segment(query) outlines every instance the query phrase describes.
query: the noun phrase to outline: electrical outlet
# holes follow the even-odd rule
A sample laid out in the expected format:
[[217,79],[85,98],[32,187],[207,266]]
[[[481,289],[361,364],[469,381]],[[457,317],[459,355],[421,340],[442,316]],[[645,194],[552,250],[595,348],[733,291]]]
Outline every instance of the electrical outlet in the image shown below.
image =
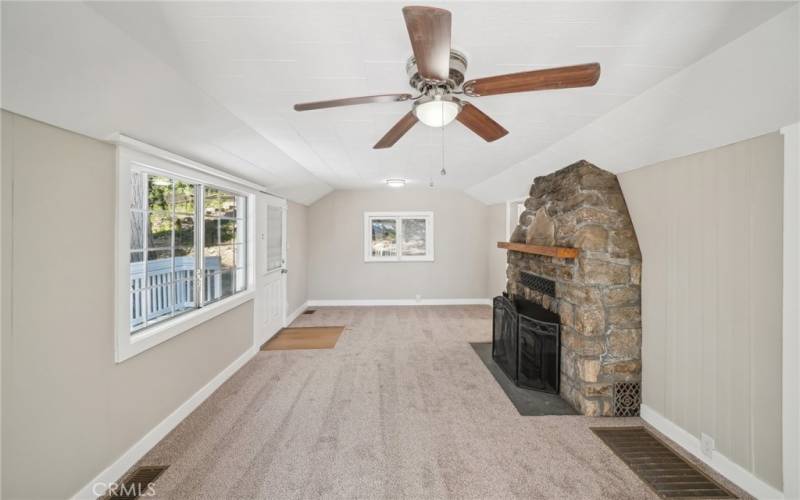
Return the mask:
[[420,296],[422,295],[418,294],[415,296],[416,302],[420,302],[422,297]]
[[701,450],[703,454],[709,458],[712,458],[715,447],[714,439],[710,436],[704,433],[701,433]]

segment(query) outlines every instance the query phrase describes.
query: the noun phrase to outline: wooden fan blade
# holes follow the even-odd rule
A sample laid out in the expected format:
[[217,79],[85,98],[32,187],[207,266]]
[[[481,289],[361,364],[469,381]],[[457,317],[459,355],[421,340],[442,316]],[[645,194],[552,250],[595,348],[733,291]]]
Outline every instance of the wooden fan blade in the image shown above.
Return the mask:
[[391,147],[419,121],[413,113],[413,112],[409,112],[399,120],[374,146],[374,149],[382,149]]
[[488,142],[492,142],[508,134],[508,131],[473,105],[469,103],[464,103],[461,110],[456,119],[468,128]]
[[481,96],[542,90],[594,86],[600,77],[600,65],[596,63],[515,73],[471,80],[463,84],[463,90],[466,95],[473,96]]
[[449,77],[449,66],[451,42],[451,13],[446,10],[437,8],[416,6],[409,6],[402,9],[416,62],[419,74],[424,79],[445,82]]
[[413,97],[409,94],[386,94],[379,95],[356,97],[304,103],[294,105],[295,111],[304,111],[327,108],[373,103],[396,102],[406,101]]

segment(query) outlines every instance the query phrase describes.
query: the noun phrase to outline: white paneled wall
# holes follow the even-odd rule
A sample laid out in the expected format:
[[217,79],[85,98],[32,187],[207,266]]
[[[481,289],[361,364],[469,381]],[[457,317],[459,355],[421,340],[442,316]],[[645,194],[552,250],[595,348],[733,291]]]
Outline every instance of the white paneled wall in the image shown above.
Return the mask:
[[782,211],[783,141],[777,132],[713,150],[671,160],[619,175],[643,254],[643,404],[699,439],[702,433],[713,437],[717,451],[775,489],[782,490],[781,423]]

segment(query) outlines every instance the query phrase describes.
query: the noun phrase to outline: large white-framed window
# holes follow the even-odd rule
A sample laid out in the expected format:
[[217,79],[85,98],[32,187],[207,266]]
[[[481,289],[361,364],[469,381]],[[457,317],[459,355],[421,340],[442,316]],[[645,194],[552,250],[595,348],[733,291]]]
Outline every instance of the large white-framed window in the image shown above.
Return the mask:
[[434,261],[434,238],[433,211],[421,211],[417,212],[364,212],[364,261],[369,262],[428,261]]
[[[117,207],[115,341],[115,360],[120,362],[183,332],[254,297],[253,242],[255,188],[248,183],[188,160],[126,138],[117,148]],[[143,149],[128,147],[128,143]]]

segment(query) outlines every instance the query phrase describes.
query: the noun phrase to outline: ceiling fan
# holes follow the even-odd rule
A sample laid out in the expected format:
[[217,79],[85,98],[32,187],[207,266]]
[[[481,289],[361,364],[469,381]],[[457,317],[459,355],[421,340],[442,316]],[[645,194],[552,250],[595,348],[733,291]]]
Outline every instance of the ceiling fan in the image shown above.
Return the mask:
[[296,104],[293,109],[300,111],[373,103],[413,101],[413,108],[403,117],[374,145],[375,149],[390,148],[419,121],[431,127],[443,127],[455,119],[488,142],[494,141],[506,135],[508,131],[472,104],[456,97],[462,95],[472,97],[542,90],[593,86],[599,80],[600,66],[594,63],[515,73],[476,79],[463,82],[468,60],[463,54],[451,48],[451,13],[444,9],[420,6],[407,6],[402,9],[414,54],[407,62],[406,67],[410,85],[420,94],[416,96],[406,93],[375,95]]

